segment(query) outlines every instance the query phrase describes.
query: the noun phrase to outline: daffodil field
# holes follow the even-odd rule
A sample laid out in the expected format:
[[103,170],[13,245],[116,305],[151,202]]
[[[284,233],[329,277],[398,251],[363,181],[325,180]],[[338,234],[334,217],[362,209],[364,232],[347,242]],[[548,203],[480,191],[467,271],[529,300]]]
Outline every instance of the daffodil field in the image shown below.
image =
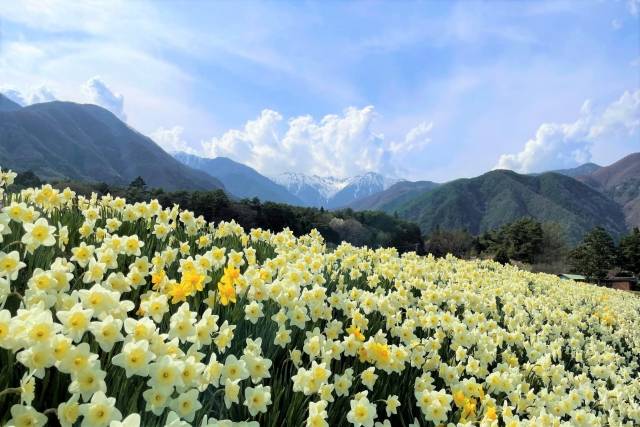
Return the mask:
[[570,282],[487,261],[400,255],[393,249],[358,248],[345,244],[329,251],[317,232],[297,238],[288,231],[244,230],[234,222],[211,224],[191,212],[153,202],[132,204],[108,196],[87,198],[46,186],[13,194],[4,191],[16,174],[1,172],[3,206],[0,217],[0,425],[19,426],[231,426],[432,426],[437,425],[548,426],[640,425],[640,298],[630,293]]

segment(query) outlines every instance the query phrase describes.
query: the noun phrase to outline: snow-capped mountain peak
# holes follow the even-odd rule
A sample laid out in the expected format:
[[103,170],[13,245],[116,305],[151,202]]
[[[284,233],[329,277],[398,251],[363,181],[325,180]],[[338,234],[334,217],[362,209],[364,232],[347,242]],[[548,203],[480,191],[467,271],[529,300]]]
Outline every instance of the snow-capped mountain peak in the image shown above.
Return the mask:
[[367,196],[384,190],[398,181],[374,172],[369,172],[348,178],[323,177],[292,172],[286,172],[272,178],[276,182],[286,188],[295,195],[311,205],[316,206],[336,207],[343,206],[358,198]]
[[383,190],[387,189],[392,185],[402,180],[400,179],[387,177],[375,172],[367,172],[366,174],[360,175],[355,176],[348,179],[349,182],[348,185],[354,185],[368,187],[379,187]]
[[292,172],[285,172],[273,178],[275,182],[285,187],[294,193],[301,190],[306,186],[311,187],[318,191],[323,198],[328,199],[344,188],[348,183],[348,179],[343,179],[332,177],[322,177],[315,175],[308,175]]

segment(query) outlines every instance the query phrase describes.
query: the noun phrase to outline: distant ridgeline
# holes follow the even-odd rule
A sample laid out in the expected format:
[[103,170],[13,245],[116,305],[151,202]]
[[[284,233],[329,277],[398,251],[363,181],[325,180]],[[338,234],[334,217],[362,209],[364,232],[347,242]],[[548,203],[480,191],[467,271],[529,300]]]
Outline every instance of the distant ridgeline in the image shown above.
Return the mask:
[[[441,184],[428,181],[399,181],[371,172],[348,178],[319,177],[295,173],[284,173],[272,179],[243,164],[221,157],[210,159],[183,153],[168,154],[152,140],[136,131],[108,111],[98,106],[55,101],[22,107],[0,94],[0,165],[18,172],[33,171],[41,179],[102,182],[109,186],[125,187],[139,175],[150,188],[161,188],[165,191],[225,189],[229,203],[239,205],[238,199],[250,199],[329,209],[378,210],[396,218],[417,223],[424,235],[429,235],[435,230],[466,230],[475,236],[524,218],[531,218],[541,223],[557,223],[562,227],[570,244],[575,245],[594,227],[601,226],[616,239],[635,226],[640,226],[640,153],[632,154],[611,165],[603,167],[590,163],[574,168],[533,175],[523,175],[511,171],[495,170],[474,178],[456,180]],[[366,233],[349,220],[340,224],[335,220],[331,229],[340,229],[354,241],[382,242],[389,238],[384,232],[380,238],[362,238]],[[365,214],[348,213],[349,219],[361,215],[357,222],[363,224]]]
[[428,236],[434,229],[465,230],[477,235],[528,216],[542,222],[552,222],[560,224],[564,228],[569,242],[574,245],[589,231],[599,225],[616,238],[626,233],[631,227],[640,226],[640,154],[635,153],[607,167],[591,166],[576,168],[592,174],[572,176],[577,172],[568,170],[532,175],[524,175],[505,170],[495,170],[474,178],[457,180],[439,185],[428,182],[401,182],[378,194],[358,201],[350,205],[355,209],[377,209],[417,223]]

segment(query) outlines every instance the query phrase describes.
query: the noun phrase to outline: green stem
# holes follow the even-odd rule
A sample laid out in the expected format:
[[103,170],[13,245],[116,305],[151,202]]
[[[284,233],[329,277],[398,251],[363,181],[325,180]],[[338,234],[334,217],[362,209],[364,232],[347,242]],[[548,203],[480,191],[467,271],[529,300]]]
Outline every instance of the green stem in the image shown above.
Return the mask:
[[11,394],[21,394],[21,388],[17,387],[15,388],[8,388],[0,392],[0,397]]
[[21,244],[21,242],[20,240],[16,240],[12,242],[3,247],[2,250],[3,252],[7,250],[8,248],[12,247],[12,246],[17,244],[17,245]]

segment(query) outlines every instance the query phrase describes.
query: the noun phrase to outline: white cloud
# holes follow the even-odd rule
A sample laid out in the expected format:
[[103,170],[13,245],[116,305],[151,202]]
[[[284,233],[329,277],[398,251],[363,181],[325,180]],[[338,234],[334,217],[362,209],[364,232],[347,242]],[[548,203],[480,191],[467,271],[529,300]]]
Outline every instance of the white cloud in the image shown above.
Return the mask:
[[184,130],[182,126],[175,126],[171,128],[166,128],[160,127],[150,135],[151,139],[164,149],[166,151],[170,153],[182,151],[193,154],[196,152],[188,144],[182,136]]
[[387,142],[384,136],[374,130],[373,124],[377,115],[372,105],[360,109],[353,107],[347,108],[342,115],[330,114],[318,121],[309,115],[294,117],[284,123],[282,114],[272,110],[263,110],[258,118],[248,121],[242,129],[233,129],[226,132],[220,137],[203,142],[204,154],[211,157],[224,156],[249,165],[263,173],[272,176],[285,171],[300,172],[322,176],[346,177],[370,171],[376,171],[390,175],[394,174],[394,157],[398,154],[421,148],[428,139],[427,135],[433,124],[422,123],[409,132],[402,143]]
[[37,87],[32,90],[30,97],[30,102],[31,104],[47,102],[54,101],[57,99],[55,94],[52,89],[46,86],[42,85]]
[[611,22],[611,25],[614,30],[618,30],[622,28],[622,23],[621,21],[617,19],[613,19]]
[[637,16],[640,12],[640,0],[628,0],[628,7],[630,12],[633,16]]
[[41,86],[32,87],[24,91],[15,88],[10,86],[4,86],[0,87],[0,93],[2,93],[15,102],[23,106],[39,103],[53,101],[57,99],[53,90],[49,87],[45,85],[39,85]]
[[107,109],[124,121],[126,121],[126,115],[124,112],[124,99],[123,95],[116,93],[106,85],[104,81],[99,76],[95,76],[86,82],[83,87],[83,92],[89,97],[91,102]]
[[601,116],[594,121],[589,131],[588,138],[592,140],[626,138],[637,134],[640,129],[640,89],[633,92],[626,91],[619,99],[608,106],[604,111]]
[[408,131],[403,141],[401,142],[392,142],[389,148],[392,153],[410,152],[421,149],[431,141],[430,135],[433,128],[433,122],[421,122],[420,124]]
[[640,127],[640,89],[633,92],[626,92],[617,100],[608,106],[600,113],[594,113],[590,101],[585,102],[580,112],[579,118],[574,123],[544,123],[538,129],[534,138],[528,141],[521,152],[513,154],[504,154],[500,157],[496,168],[503,169],[510,169],[525,173],[571,167],[590,161],[592,149],[597,145],[606,145],[618,141],[630,143],[634,140],[637,144]]

